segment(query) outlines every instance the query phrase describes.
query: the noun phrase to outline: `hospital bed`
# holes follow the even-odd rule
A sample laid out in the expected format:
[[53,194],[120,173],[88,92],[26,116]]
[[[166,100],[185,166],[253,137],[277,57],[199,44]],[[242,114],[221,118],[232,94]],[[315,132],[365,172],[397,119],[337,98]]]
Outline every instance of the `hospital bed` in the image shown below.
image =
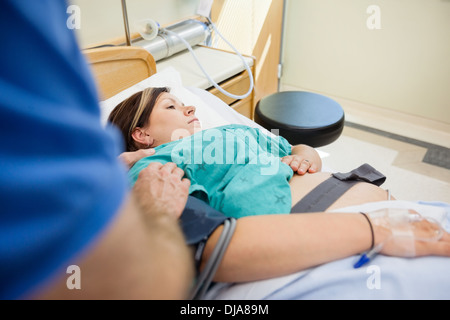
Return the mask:
[[[353,266],[358,257],[354,256],[332,262],[286,276],[246,283],[215,283],[206,295],[206,299],[419,299],[450,299],[450,258],[440,257],[403,258],[383,256],[377,256],[369,265],[355,270]],[[157,72],[155,63],[151,55],[142,49],[130,47],[115,47],[84,51],[91,64],[100,91],[101,122],[105,124],[108,115],[115,105],[132,94],[150,86],[168,86],[175,95],[187,105],[196,105],[196,113],[204,128],[208,128],[231,123],[243,124],[265,130],[254,122],[238,113],[212,94],[203,89],[183,87],[178,71],[170,67]],[[421,202],[385,201],[346,208],[339,210],[345,212],[372,211],[376,209],[395,206],[414,209],[426,217],[431,217],[440,222],[446,231],[450,232],[450,205],[442,202]]]

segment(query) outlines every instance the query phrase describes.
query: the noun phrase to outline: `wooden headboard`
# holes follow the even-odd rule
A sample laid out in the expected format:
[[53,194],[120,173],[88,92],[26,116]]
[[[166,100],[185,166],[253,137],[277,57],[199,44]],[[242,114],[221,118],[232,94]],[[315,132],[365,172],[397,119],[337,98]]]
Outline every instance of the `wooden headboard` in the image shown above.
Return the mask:
[[142,48],[134,47],[107,47],[105,48],[100,48],[84,50],[83,52],[89,61],[100,92],[101,100],[105,100],[141,81],[156,73],[156,64],[154,59],[151,54]]

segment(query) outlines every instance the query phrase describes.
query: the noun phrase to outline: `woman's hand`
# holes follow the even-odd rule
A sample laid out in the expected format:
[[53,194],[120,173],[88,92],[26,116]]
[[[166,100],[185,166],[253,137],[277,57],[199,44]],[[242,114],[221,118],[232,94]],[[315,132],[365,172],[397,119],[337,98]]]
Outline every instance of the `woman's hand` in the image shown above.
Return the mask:
[[136,151],[130,152],[123,152],[123,153],[119,155],[119,157],[125,164],[128,168],[131,168],[136,162],[145,157],[147,157],[155,154],[155,150],[152,148],[148,149],[141,149]]
[[368,214],[374,227],[376,243],[380,245],[380,252],[385,255],[405,257],[417,257],[434,255],[435,256],[445,256],[450,257],[450,234],[446,232],[438,222],[424,218],[420,214],[413,210],[401,209],[383,209]]
[[320,157],[317,151],[313,148],[309,146],[305,145],[297,145],[292,148],[291,155],[283,157],[281,160],[284,163],[290,166],[294,172],[303,175],[308,172],[308,173],[312,173],[319,172],[322,167],[322,162]]
[[[441,238],[435,241],[426,241],[421,239],[407,238],[391,238],[384,244],[381,250],[382,254],[391,256],[410,257],[435,256],[443,256],[450,257],[450,233],[444,232]],[[422,228],[427,228],[427,221],[425,220],[420,223]]]

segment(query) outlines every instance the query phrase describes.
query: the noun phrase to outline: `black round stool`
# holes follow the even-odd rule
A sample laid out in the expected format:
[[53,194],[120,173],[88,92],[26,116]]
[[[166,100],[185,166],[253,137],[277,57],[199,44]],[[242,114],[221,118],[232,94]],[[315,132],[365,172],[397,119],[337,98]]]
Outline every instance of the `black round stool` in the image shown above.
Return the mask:
[[255,111],[255,121],[268,130],[278,129],[280,135],[289,141],[292,145],[301,144],[306,144],[313,147],[318,147],[326,145],[336,140],[342,132],[344,124],[344,112],[342,108],[338,103],[331,99],[322,95],[314,93],[301,91],[286,91],[272,94],[263,98],[257,103]]

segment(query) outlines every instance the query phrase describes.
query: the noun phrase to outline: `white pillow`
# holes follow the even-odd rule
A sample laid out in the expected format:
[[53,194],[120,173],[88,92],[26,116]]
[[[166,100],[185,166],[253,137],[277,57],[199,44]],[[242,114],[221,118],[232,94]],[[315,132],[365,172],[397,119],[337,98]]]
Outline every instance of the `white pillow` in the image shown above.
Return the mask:
[[267,130],[255,122],[243,115],[239,113],[216,96],[205,90],[198,88],[192,87],[187,88],[199,97],[205,102],[208,107],[213,109],[226,121],[231,124],[238,124],[247,125],[247,126],[261,129],[267,131]]
[[[195,88],[188,88],[183,87],[180,74],[173,67],[169,67],[148,78],[104,101],[100,101],[101,115],[101,121],[102,125],[106,125],[109,114],[114,108],[118,104],[135,93],[149,87],[164,87],[166,86],[171,88],[171,93],[178,97],[185,105],[194,105],[196,108],[196,114],[201,122],[203,130],[229,124],[241,124],[260,129],[267,134],[272,135],[274,134],[267,130],[255,122],[244,116],[236,111],[214,95],[203,89]],[[317,149],[321,158],[326,158],[329,154]],[[334,172],[332,170],[327,171]]]
[[[121,102],[135,93],[143,90],[149,87],[169,87],[171,90],[171,94],[175,95],[181,101],[186,105],[192,105],[196,107],[196,115],[200,121],[203,129],[221,126],[232,123],[226,119],[214,109],[222,109],[226,108],[235,111],[219,99],[214,100],[215,107],[211,107],[206,104],[203,99],[183,86],[180,74],[172,67],[169,67],[142,81],[106,100],[100,102],[101,114],[101,123],[105,125],[111,111]],[[223,104],[223,106],[218,104]]]

